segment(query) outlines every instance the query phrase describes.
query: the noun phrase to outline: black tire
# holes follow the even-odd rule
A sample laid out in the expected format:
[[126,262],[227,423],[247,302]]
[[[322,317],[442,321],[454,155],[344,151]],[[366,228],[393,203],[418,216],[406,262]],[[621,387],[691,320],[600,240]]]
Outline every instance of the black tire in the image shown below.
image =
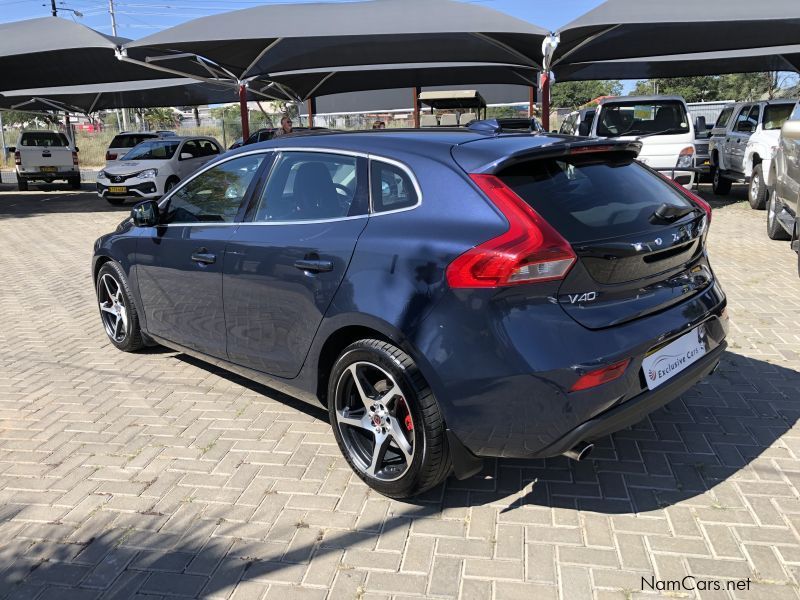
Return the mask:
[[[120,350],[127,352],[134,352],[145,346],[139,322],[137,313],[126,277],[121,267],[116,262],[108,261],[99,270],[95,286],[100,312],[101,320],[109,340],[114,345]],[[119,327],[119,335],[111,331],[112,311],[118,303],[125,312],[126,319],[117,318],[114,322],[121,321]],[[111,284],[110,279],[117,285]],[[111,298],[117,299],[115,303]],[[104,304],[108,310],[103,309]]]
[[732,182],[730,179],[725,178],[717,167],[712,168],[712,190],[715,195],[726,195],[730,193]]
[[176,177],[170,177],[165,183],[164,195],[168,194],[179,182],[180,180]]
[[109,204],[116,206],[120,206],[124,204],[125,200],[124,198],[114,197],[110,196],[106,196],[105,198]]
[[764,181],[762,165],[759,164],[754,167],[751,178],[750,184],[748,190],[748,197],[751,208],[758,210],[765,210],[769,195],[769,191],[767,186]]
[[[408,498],[440,484],[449,474],[451,466],[444,421],[436,400],[412,358],[391,343],[375,339],[364,339],[350,345],[342,353],[333,367],[328,384],[328,404],[330,421],[339,447],[354,472],[369,486],[384,495],[394,498]],[[374,469],[375,474],[369,473],[368,459],[375,465],[375,446],[381,434],[388,444],[380,459],[381,469]],[[411,457],[403,453],[396,436],[402,433],[406,445],[411,447]],[[353,425],[339,422],[342,417],[370,425]],[[363,389],[370,400],[363,400],[358,388]],[[389,394],[395,384],[401,394]],[[359,384],[355,385],[354,372],[359,374]],[[365,408],[368,402],[373,403],[371,409]]]
[[30,190],[29,189],[29,185],[28,181],[23,179],[17,178],[17,180],[18,190],[22,192]]
[[73,178],[69,178],[68,183],[73,190],[80,190],[81,188],[81,179],[80,177],[77,177]]
[[774,189],[771,189],[769,195],[769,200],[767,208],[767,234],[770,239],[775,240],[788,240],[790,237],[777,219],[777,215],[781,208],[777,199],[777,195]]

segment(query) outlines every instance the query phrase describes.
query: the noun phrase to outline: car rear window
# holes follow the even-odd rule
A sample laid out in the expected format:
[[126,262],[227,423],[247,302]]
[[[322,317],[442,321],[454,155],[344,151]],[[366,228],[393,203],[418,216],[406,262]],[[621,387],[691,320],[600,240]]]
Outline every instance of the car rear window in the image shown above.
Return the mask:
[[147,134],[135,135],[125,134],[115,136],[111,142],[109,148],[132,148],[144,141],[159,137],[157,135]]
[[783,124],[790,116],[794,107],[792,104],[777,104],[773,105],[766,105],[763,118],[763,126],[765,130],[776,130],[781,128]]
[[625,155],[609,155],[602,157],[588,155],[582,156],[527,161],[510,167],[497,175],[570,242],[575,243],[606,239],[632,234],[663,229],[663,223],[651,224],[650,217],[662,203],[684,207],[693,205],[668,182]]
[[65,147],[69,145],[65,135],[55,132],[26,132],[22,134],[20,141],[20,146],[27,147]]

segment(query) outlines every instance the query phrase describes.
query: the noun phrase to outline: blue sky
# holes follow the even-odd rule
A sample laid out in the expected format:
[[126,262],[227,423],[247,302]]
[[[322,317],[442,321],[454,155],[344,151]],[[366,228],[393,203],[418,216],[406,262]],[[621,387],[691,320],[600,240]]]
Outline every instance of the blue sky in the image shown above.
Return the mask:
[[[190,19],[220,12],[272,2],[267,0],[115,0],[119,35],[132,38],[138,38]],[[502,11],[549,29],[554,30],[601,3],[602,0],[512,0],[475,0],[480,4]],[[108,0],[57,0],[57,6],[76,10],[84,14],[84,18],[76,18],[77,21],[105,33],[111,33]],[[0,23],[50,15],[50,0],[0,0]],[[66,10],[59,14],[72,19],[72,13]]]

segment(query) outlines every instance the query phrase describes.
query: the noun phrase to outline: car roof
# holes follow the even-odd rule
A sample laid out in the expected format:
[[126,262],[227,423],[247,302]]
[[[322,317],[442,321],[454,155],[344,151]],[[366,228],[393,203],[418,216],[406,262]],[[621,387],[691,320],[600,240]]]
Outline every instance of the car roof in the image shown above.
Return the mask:
[[[470,161],[459,161],[470,173],[473,166],[482,168],[493,162],[500,162],[509,156],[539,149],[550,150],[577,144],[586,145],[594,142],[582,137],[545,133],[504,133],[494,134],[471,130],[467,128],[432,128],[428,129],[389,129],[346,132],[323,132],[292,136],[280,136],[269,141],[243,146],[225,154],[226,158],[259,150],[279,150],[283,148],[358,152],[396,160],[420,158],[444,161],[452,164],[454,148],[470,148],[461,155],[470,157]],[[613,143],[603,139],[604,146]]]

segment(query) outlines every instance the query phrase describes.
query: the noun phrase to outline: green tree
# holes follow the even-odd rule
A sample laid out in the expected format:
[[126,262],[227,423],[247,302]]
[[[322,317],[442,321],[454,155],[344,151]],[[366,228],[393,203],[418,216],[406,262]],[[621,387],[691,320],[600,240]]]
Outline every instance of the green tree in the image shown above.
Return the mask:
[[695,102],[710,101],[719,99],[720,77],[714,76],[703,76],[699,77],[688,77],[661,79],[639,80],[630,95],[680,95],[688,102]]
[[611,96],[621,94],[622,90],[621,82],[617,80],[595,80],[591,81],[583,81],[555,83],[552,87],[551,94],[551,106],[555,108],[576,108],[600,96]]

